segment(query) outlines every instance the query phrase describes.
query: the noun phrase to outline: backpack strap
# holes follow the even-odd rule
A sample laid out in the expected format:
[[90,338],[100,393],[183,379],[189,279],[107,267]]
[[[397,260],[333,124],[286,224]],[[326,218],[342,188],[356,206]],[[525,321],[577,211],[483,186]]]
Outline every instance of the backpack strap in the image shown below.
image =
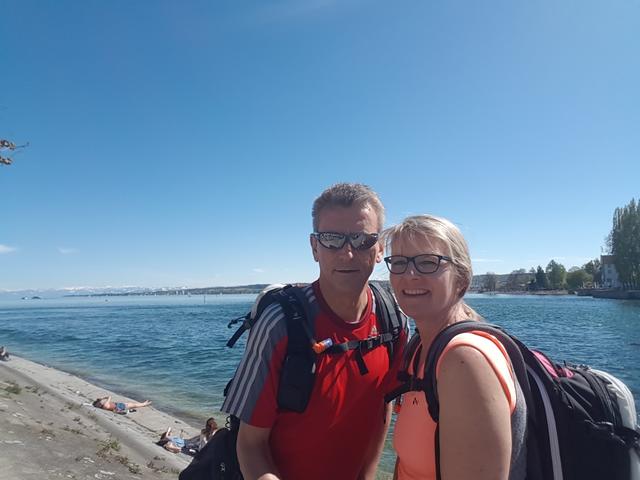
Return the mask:
[[230,328],[238,322],[242,321],[242,324],[237,329],[229,340],[227,341],[226,346],[232,348],[238,340],[244,333],[246,331],[250,329],[253,323],[251,317],[251,311],[244,316],[236,318],[232,320],[228,323],[227,328]]
[[480,331],[488,333],[496,337],[504,347],[509,357],[516,378],[524,395],[527,405],[533,405],[533,399],[526,366],[521,349],[527,347],[519,341],[509,335],[497,326],[482,322],[468,320],[452,324],[439,332],[430,346],[425,364],[424,380],[426,384],[425,394],[427,398],[429,413],[436,424],[439,419],[439,404],[437,390],[437,381],[435,373],[438,360],[448,343],[459,334],[474,331]]
[[310,345],[314,342],[312,329],[310,324],[309,305],[305,293],[300,288],[289,285],[277,293],[275,297],[283,309],[287,330],[287,349],[280,376],[279,386],[277,394],[277,403],[279,408],[300,413],[304,412],[308,404],[315,380],[316,360],[316,355]]
[[[401,385],[385,395],[385,402],[389,403],[405,393],[412,391],[418,391],[427,390],[423,380],[416,377],[415,373],[417,369],[419,361],[419,351],[421,348],[421,339],[418,331],[416,331],[409,341],[404,351],[401,367],[397,375],[397,379],[401,382]],[[409,373],[409,366],[413,361],[413,374]]]
[[400,337],[402,332],[406,327],[406,317],[399,308],[393,296],[389,290],[381,285],[376,283],[368,283],[371,289],[375,300],[376,314],[376,319],[380,319],[381,333],[363,340],[355,340],[333,345],[325,349],[324,352],[331,354],[345,353],[350,350],[358,350],[354,357],[358,365],[360,373],[364,375],[368,373],[368,369],[365,364],[363,354],[380,346],[383,345],[387,348],[390,364],[393,359],[394,347],[396,342]]
[[[507,351],[516,379],[520,386],[527,406],[527,421],[532,428],[536,428],[536,414],[526,364],[523,357],[523,352],[528,352],[527,347],[522,342],[503,331],[500,327],[483,322],[468,320],[449,325],[435,337],[430,346],[425,363],[424,382],[424,390],[427,401],[429,413],[433,420],[437,424],[435,437],[436,457],[436,479],[441,480],[440,457],[439,418],[439,405],[436,374],[437,363],[445,348],[452,339],[459,334],[474,331],[480,331],[488,333],[497,338]],[[532,459],[538,459],[538,453],[537,449],[528,453],[528,462]],[[528,435],[532,435],[533,431],[529,430]]]
[[290,287],[292,285],[276,284],[271,284],[260,292],[255,301],[251,309],[246,315],[235,318],[228,323],[227,328],[230,328],[241,321],[242,323],[227,343],[227,347],[232,348],[240,337],[248,330],[252,327],[257,319],[266,308],[274,302],[274,296],[280,291]]
[[380,336],[382,337],[382,342],[387,347],[389,355],[390,363],[393,359],[395,343],[399,338],[402,332],[407,326],[407,317],[400,309],[393,295],[389,289],[380,284],[372,281],[369,285],[374,295],[376,308],[376,317],[380,320],[383,332]]

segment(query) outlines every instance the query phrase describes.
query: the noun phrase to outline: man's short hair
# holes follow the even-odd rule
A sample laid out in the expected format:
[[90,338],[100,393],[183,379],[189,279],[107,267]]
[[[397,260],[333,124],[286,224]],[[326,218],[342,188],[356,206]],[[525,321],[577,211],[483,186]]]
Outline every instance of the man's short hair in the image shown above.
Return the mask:
[[378,221],[378,233],[382,230],[384,225],[385,215],[384,207],[376,192],[366,185],[358,183],[338,183],[328,188],[314,201],[312,209],[313,231],[318,232],[319,218],[322,211],[327,208],[338,207],[348,208],[354,205],[359,205],[365,207],[371,207],[376,214]]

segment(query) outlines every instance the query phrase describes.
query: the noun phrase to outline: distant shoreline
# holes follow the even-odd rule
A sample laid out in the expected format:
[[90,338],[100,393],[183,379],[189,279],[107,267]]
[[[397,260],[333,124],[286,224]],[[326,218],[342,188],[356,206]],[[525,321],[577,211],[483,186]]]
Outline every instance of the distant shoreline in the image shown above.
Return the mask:
[[517,291],[469,291],[468,293],[483,295],[517,295],[546,296],[557,296],[574,295],[567,290],[551,290],[529,291],[525,291],[519,290]]
[[167,289],[146,291],[118,292],[89,293],[85,294],[72,294],[64,295],[64,297],[106,297],[135,296],[186,296],[209,295],[242,294],[258,294],[269,285],[267,284],[250,285],[229,287],[213,287],[201,288],[179,289]]

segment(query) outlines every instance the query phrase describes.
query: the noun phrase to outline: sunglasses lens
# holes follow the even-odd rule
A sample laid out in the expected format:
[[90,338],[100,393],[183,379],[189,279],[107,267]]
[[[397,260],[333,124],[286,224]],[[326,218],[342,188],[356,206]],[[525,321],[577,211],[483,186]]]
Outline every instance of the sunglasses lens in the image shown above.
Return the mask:
[[364,232],[360,232],[355,234],[350,235],[350,242],[352,246],[356,249],[360,250],[364,250],[369,249],[375,245],[378,239],[378,234],[369,234]]
[[339,249],[343,247],[345,243],[346,239],[346,235],[337,233],[327,232],[322,232],[317,235],[318,240],[323,247],[330,249]]
[[312,234],[324,248],[331,249],[342,249],[348,240],[352,248],[358,250],[367,250],[374,246],[378,240],[378,234],[376,233],[371,234],[362,232],[351,234],[347,234],[332,232],[320,232]]

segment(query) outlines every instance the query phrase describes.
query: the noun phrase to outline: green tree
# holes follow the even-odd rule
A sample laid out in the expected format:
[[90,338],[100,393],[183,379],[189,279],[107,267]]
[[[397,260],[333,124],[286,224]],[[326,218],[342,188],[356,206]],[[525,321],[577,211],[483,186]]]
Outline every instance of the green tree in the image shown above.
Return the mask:
[[574,290],[574,289],[583,288],[589,283],[593,282],[593,276],[587,272],[583,269],[576,267],[572,267],[569,271],[566,276],[566,280],[567,288]]
[[538,266],[536,271],[535,278],[535,287],[537,290],[546,289],[549,287],[549,282],[547,276],[545,272],[542,268],[541,266]]
[[512,271],[508,276],[506,281],[505,288],[508,291],[519,291],[523,290],[523,286],[525,286],[529,280],[530,276],[524,268],[523,268]]
[[483,290],[488,291],[495,291],[497,288],[498,281],[498,277],[495,273],[491,272],[487,272],[484,277],[483,286]]
[[633,198],[629,204],[621,208],[617,208],[614,213],[612,230],[608,238],[608,245],[611,253],[614,257],[614,262],[621,282],[627,287],[636,287],[640,285],[640,206]]
[[549,283],[550,288],[555,289],[561,289],[565,288],[566,270],[563,265],[551,260],[546,268],[546,273]]
[[582,266],[582,269],[588,274],[592,276],[592,281],[598,285],[601,281],[601,264],[599,258],[594,258],[596,259],[591,260]]

